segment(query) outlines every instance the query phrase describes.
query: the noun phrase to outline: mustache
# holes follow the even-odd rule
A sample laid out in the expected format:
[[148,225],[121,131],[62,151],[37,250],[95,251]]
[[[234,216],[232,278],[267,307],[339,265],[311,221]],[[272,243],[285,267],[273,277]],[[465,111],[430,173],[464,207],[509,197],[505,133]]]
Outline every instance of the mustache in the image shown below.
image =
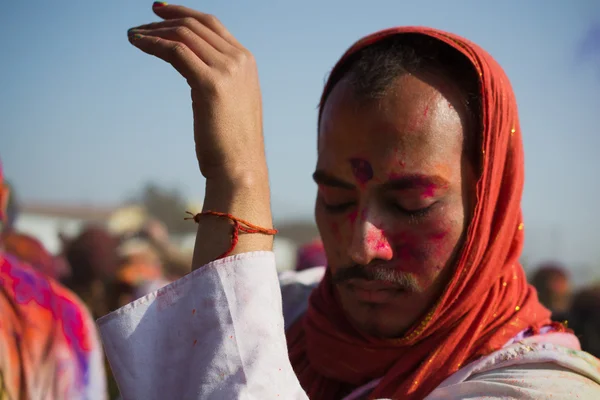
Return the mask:
[[332,283],[336,285],[355,279],[360,279],[368,281],[376,281],[394,284],[399,290],[403,290],[409,292],[420,292],[421,289],[417,280],[413,275],[382,264],[375,264],[363,265],[355,264],[350,266],[338,269],[332,276]]

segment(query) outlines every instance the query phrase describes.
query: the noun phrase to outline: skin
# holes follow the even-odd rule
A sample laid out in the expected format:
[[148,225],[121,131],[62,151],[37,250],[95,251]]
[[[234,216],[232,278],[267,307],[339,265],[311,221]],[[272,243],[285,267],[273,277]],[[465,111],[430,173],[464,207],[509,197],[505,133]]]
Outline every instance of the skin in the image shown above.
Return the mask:
[[[372,336],[386,338],[400,337],[426,313],[441,294],[453,274],[453,263],[461,246],[474,204],[476,179],[472,165],[464,151],[464,139],[468,123],[467,113],[462,105],[460,91],[439,76],[423,74],[401,76],[394,82],[387,95],[375,101],[357,98],[350,84],[344,79],[337,83],[326,102],[321,118],[317,167],[314,177],[319,187],[315,210],[316,219],[324,244],[337,297],[350,322],[361,331]],[[372,169],[372,178],[367,172]]]
[[[272,227],[268,173],[264,149],[262,125],[262,104],[258,74],[254,57],[245,47],[241,45],[218,19],[211,15],[177,5],[154,3],[151,10],[162,20],[129,29],[127,35],[130,43],[140,50],[172,65],[182,76],[190,86],[194,124],[194,140],[196,144],[196,155],[200,171],[206,179],[203,211],[214,211],[232,215],[267,229]],[[193,271],[218,257],[231,245],[231,221],[206,214],[199,222],[192,266]],[[232,254],[272,250],[273,236],[256,234],[241,234]]]

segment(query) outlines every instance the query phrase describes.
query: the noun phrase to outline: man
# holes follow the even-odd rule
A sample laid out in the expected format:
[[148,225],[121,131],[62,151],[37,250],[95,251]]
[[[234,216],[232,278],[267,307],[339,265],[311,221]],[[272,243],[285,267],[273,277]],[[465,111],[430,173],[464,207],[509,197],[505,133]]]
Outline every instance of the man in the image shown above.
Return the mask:
[[[92,318],[78,298],[50,277],[21,262],[4,252],[0,240],[0,399],[106,399],[106,384],[102,351]],[[7,204],[9,192],[3,184],[3,177],[0,165],[0,205]],[[0,221],[4,216],[5,208],[0,207]]]
[[540,302],[552,312],[553,319],[557,321],[564,321],[569,319],[568,315],[571,302],[571,285],[568,273],[563,266],[557,263],[543,263],[538,268],[532,277],[531,284],[536,288]]
[[[518,261],[524,235],[519,203],[523,182],[522,146],[514,97],[503,71],[485,51],[458,36],[427,28],[397,28],[371,35],[354,45],[333,70],[324,91],[319,112],[318,160],[314,178],[319,187],[315,213],[327,257],[327,270],[309,269],[277,281],[272,250],[268,179],[263,147],[259,85],[252,57],[214,17],[178,6],[154,3],[154,12],[165,21],[130,29],[128,38],[137,48],[171,63],[187,80],[192,90],[196,151],[201,171],[207,180],[204,212],[194,217],[199,225],[192,273],[99,321],[110,361],[125,398],[383,399],[545,398],[600,397],[599,361],[580,350],[576,337],[550,319],[550,313],[538,301]],[[261,234],[239,234],[240,227]]]
[[575,294],[569,314],[569,325],[579,337],[581,344],[583,350],[597,357],[600,357],[600,285],[596,283],[581,289]]

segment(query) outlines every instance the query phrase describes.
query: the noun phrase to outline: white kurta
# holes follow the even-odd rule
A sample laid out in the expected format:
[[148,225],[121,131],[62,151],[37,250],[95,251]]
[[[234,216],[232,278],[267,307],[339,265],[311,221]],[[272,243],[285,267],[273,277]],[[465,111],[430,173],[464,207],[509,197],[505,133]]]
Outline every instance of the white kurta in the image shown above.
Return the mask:
[[[234,256],[212,262],[180,279],[102,318],[98,322],[106,353],[124,399],[308,399],[295,376],[288,357],[284,328],[305,312],[308,295],[323,275],[323,269],[314,269],[299,273],[287,272],[278,277],[272,252],[254,252]],[[474,399],[478,398],[561,399],[600,399],[600,365],[596,359],[582,352],[571,349],[579,346],[573,335],[549,334],[530,338],[523,342],[509,344],[503,349],[463,368],[444,382],[427,399]],[[361,398],[374,387],[376,381],[357,390],[346,399]]]

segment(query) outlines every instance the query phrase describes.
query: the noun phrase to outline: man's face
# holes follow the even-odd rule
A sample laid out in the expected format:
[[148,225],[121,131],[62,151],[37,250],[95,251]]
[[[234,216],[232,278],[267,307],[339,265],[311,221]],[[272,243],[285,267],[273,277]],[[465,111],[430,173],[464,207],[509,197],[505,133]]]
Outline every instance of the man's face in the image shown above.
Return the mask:
[[457,89],[445,86],[434,76],[405,75],[397,79],[387,95],[376,101],[365,101],[356,97],[350,84],[344,79],[335,86],[325,104],[320,125],[318,161],[315,174],[318,190],[315,213],[339,301],[350,321],[358,328],[368,334],[379,337],[399,337],[428,310],[441,294],[452,273],[453,258],[460,248],[474,202],[475,179],[472,165],[463,152],[463,131],[467,122]]

